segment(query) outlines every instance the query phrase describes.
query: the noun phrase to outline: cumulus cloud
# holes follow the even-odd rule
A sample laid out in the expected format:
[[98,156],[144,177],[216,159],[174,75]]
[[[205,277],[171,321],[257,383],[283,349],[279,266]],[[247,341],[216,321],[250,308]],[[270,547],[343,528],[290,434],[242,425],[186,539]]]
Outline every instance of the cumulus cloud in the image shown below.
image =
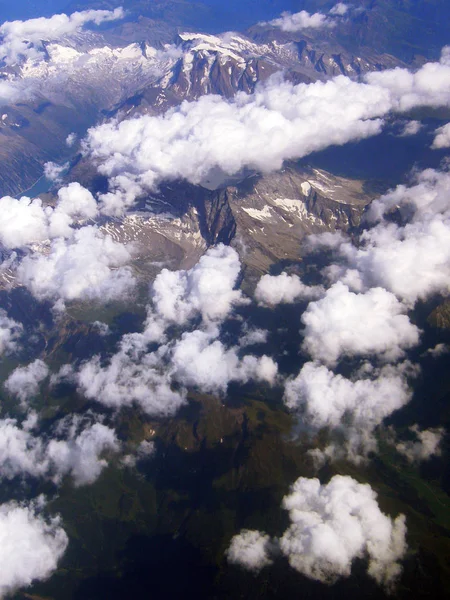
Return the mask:
[[[411,306],[419,299],[426,299],[436,293],[447,294],[449,290],[450,272],[450,174],[446,171],[441,172],[429,169],[417,174],[412,186],[401,185],[372,203],[366,215],[367,223],[379,223],[362,233],[357,247],[347,240],[333,239],[333,247],[344,259],[344,264],[334,265],[327,271],[331,279],[345,281],[354,289],[363,291],[373,286],[381,286]],[[398,216],[395,223],[389,218],[391,214]]]
[[4,386],[8,392],[16,397],[24,404],[39,393],[40,384],[49,376],[49,370],[46,364],[41,359],[36,359],[35,361],[23,367],[16,368],[6,380]]
[[380,584],[388,586],[393,584],[401,572],[399,561],[404,557],[406,550],[405,536],[406,532],[405,517],[401,514],[394,520],[382,513],[376,499],[376,494],[368,484],[361,484],[350,477],[336,475],[326,484],[321,484],[318,479],[299,478],[292,487],[291,493],[283,499],[283,507],[290,512],[291,525],[279,540],[280,548],[292,567],[307,577],[326,583],[332,583],[341,577],[350,576],[353,561],[358,558],[365,558],[369,561],[367,573]]
[[8,316],[4,309],[0,309],[0,355],[7,354],[17,351],[20,347],[19,342],[23,329],[23,325],[8,317]]
[[345,441],[340,443],[340,447],[335,456],[345,455],[356,463],[369,452],[376,450],[376,442],[373,436],[374,429],[388,416],[403,406],[410,400],[412,392],[407,382],[407,377],[414,374],[414,370],[408,362],[397,366],[386,366],[378,371],[365,364],[366,374],[361,373],[353,380],[334,373],[325,366],[309,362],[304,365],[297,377],[286,382],[284,400],[287,407],[298,415],[302,423],[314,432],[324,428],[340,431]]
[[119,449],[119,444],[114,431],[101,423],[86,423],[74,417],[62,427],[60,422],[52,432],[53,439],[48,440],[46,437],[33,434],[25,424],[21,427],[15,419],[6,419],[0,420],[0,477],[10,479],[17,477],[41,477],[59,483],[66,474],[71,476],[76,486],[94,482],[108,462],[101,456],[105,451],[114,452]]
[[439,343],[433,348],[428,349],[425,353],[435,358],[437,358],[450,352],[450,346],[447,345],[443,343]]
[[102,456],[105,452],[117,452],[120,446],[114,430],[101,423],[95,423],[80,430],[80,422],[75,419],[71,423],[67,438],[63,440],[51,440],[46,450],[46,455],[54,473],[53,478],[55,482],[61,481],[64,476],[70,475],[75,485],[79,486],[93,483],[99,476],[108,463]]
[[25,257],[17,268],[17,279],[24,285],[40,300],[97,300],[108,301],[126,297],[134,287],[135,281],[130,267],[125,265],[131,260],[131,254],[127,247],[101,232],[96,226],[86,226],[74,232],[73,237],[70,241],[60,238],[52,241],[49,254],[34,253]]
[[327,231],[321,233],[308,235],[305,241],[305,252],[312,252],[326,250],[333,250],[338,251],[347,242],[349,242],[349,237],[340,231],[331,232]]
[[450,208],[449,192],[450,188],[450,174],[447,170],[439,171],[432,169],[426,169],[415,174],[412,185],[399,185],[371,203],[365,216],[366,220],[372,224],[383,220],[385,216],[395,210],[399,210],[404,218],[412,222],[422,221],[427,218],[434,217],[436,213],[445,214]]
[[[145,413],[155,416],[170,416],[176,413],[186,401],[186,394],[184,390],[172,390],[170,375],[160,366],[164,363],[161,353],[145,353],[145,346],[139,350],[133,346],[131,353],[127,352],[128,340],[124,340],[121,349],[113,355],[107,364],[103,366],[98,356],[83,364],[73,376],[80,390],[85,396],[114,409],[135,405],[139,406]],[[140,338],[139,345],[143,343]]]
[[239,345],[242,349],[242,347],[266,343],[270,331],[266,330],[257,328],[257,329],[250,328],[244,324],[243,330],[243,334],[239,339]]
[[307,577],[330,585],[340,578],[350,576],[353,562],[357,559],[364,559],[368,562],[367,573],[381,585],[391,589],[401,573],[400,561],[407,553],[405,515],[399,515],[395,520],[381,512],[377,500],[377,495],[368,484],[361,484],[349,476],[336,475],[326,484],[321,484],[319,480],[300,477],[292,486],[290,494],[283,498],[283,508],[289,511],[290,525],[281,537],[272,540],[265,534],[258,531],[244,530],[233,538],[227,552],[228,560],[256,572],[270,563],[280,551],[288,559],[291,567]]
[[450,245],[449,241],[450,221],[438,215],[422,221],[409,224],[402,228],[392,224],[386,227],[380,226],[368,231],[363,237],[364,246],[354,253],[352,260],[367,285],[380,285],[408,303],[413,304],[418,299],[425,299],[436,293],[448,293],[449,288],[450,258]]
[[[288,12],[283,12],[280,17],[266,23],[261,23],[261,25],[269,25],[287,32],[297,32],[306,29],[314,29],[329,28],[334,26],[335,22],[324,14],[319,12],[312,14],[304,10],[300,11],[300,12],[292,14]],[[330,12],[330,14],[341,14],[338,12]],[[338,5],[333,9],[339,11]]]
[[411,72],[407,69],[398,67],[394,69],[368,73],[365,77],[365,81],[370,85],[379,86],[389,92],[392,103],[391,110],[398,112],[405,112],[419,106],[428,106],[433,107],[448,106],[450,87],[450,47],[444,47],[440,61],[427,63],[415,72]]
[[403,137],[406,137],[415,135],[421,130],[422,126],[421,121],[412,120],[407,122],[404,126],[402,131],[400,135]]
[[386,360],[395,360],[404,356],[404,350],[416,346],[419,341],[419,329],[409,321],[405,308],[393,294],[382,288],[373,288],[362,294],[355,294],[343,283],[339,282],[330,287],[323,298],[309,304],[301,319],[305,326],[303,349],[313,357],[331,365],[335,364],[342,356],[377,355]]
[[[220,339],[220,326],[235,306],[246,302],[241,291],[234,289],[240,272],[240,259],[233,249],[221,244],[208,250],[192,269],[175,271],[163,270],[156,278],[150,290],[151,298],[143,331],[126,335],[121,339],[117,352],[106,361],[97,355],[76,369],[66,365],[60,375],[76,384],[85,396],[117,410],[125,406],[136,405],[148,414],[158,416],[173,415],[186,401],[186,388],[192,385],[205,392],[224,393],[230,382],[264,381],[271,385],[276,382],[278,367],[269,356],[242,355],[242,346],[225,344]],[[178,335],[168,339],[167,330],[172,324],[180,328]]]
[[213,169],[221,171],[227,176],[237,174],[244,166],[264,172],[280,169],[284,160],[300,158],[331,145],[339,145],[380,133],[383,126],[383,118],[391,112],[404,112],[418,106],[448,106],[450,101],[450,51],[445,49],[439,62],[426,64],[414,73],[402,68],[367,74],[360,83],[341,75],[326,82],[293,85],[276,77],[258,86],[253,95],[239,93],[231,100],[209,95],[192,102],[185,102],[161,116],[146,116],[120,121],[114,120],[90,129],[83,145],[85,153],[95,159],[101,172],[110,179],[110,192],[101,197],[102,210],[109,214],[119,214],[133,203],[134,199],[146,189],[152,189],[163,180],[183,178],[195,184],[202,183]]
[[20,99],[24,100],[27,99],[33,95],[33,83],[18,79],[13,80],[0,80],[0,105],[7,105],[15,102]]
[[205,323],[222,321],[231,311],[236,306],[246,302],[240,290],[235,289],[241,269],[239,256],[235,250],[223,244],[219,244],[206,252],[192,269],[173,271],[164,268],[157,276],[152,286],[153,317],[165,324],[171,324],[184,325],[199,313]]
[[[209,250],[192,269],[176,271],[163,270],[156,278],[151,288],[151,303],[148,308],[148,316],[141,333],[130,334],[123,336],[118,350],[106,364],[97,356],[82,365],[79,370],[70,374],[83,394],[115,409],[135,404],[148,414],[162,416],[173,415],[186,401],[186,391],[184,387],[176,389],[173,384],[196,385],[202,389],[224,391],[230,380],[248,380],[251,376],[269,379],[274,377],[272,365],[265,360],[247,356],[244,362],[238,358],[238,348],[229,349],[216,339],[220,333],[217,327],[227,316],[235,305],[243,303],[244,299],[240,291],[234,289],[240,270],[239,257],[234,250],[221,244]],[[188,327],[191,320],[199,316],[206,331],[185,332],[179,340],[174,339],[167,343],[165,332],[169,325]],[[147,351],[149,343],[158,343],[158,348],[151,352]]]
[[5,248],[19,248],[28,244],[45,240],[49,236],[48,228],[49,226],[48,217],[40,199],[32,200],[24,196],[18,200],[7,196],[0,199],[0,209],[2,213],[2,219],[0,227],[0,241]]
[[100,321],[96,321],[91,324],[97,329],[99,336],[104,337],[110,335],[111,331],[109,325],[106,323]]
[[236,173],[246,166],[265,172],[280,169],[285,158],[298,158],[334,143],[342,144],[352,139],[361,139],[381,131],[382,122],[374,117],[389,111],[389,94],[380,88],[372,90],[367,86],[341,77],[324,83],[293,85],[275,78],[251,95],[238,93],[230,102],[218,96],[207,95],[192,103],[186,102],[160,117],[145,116],[120,122],[114,120],[89,130],[83,150],[98,162],[100,172],[109,177],[113,195],[102,196],[103,212],[117,214],[131,204],[136,196],[146,188],[153,188],[164,179],[185,178],[196,184],[205,180],[212,169],[218,168],[229,176]]
[[349,11],[350,7],[351,6],[347,4],[342,2],[338,2],[329,12],[329,14],[339,16],[344,16]]
[[74,34],[81,30],[87,23],[99,24],[123,18],[124,14],[122,7],[112,11],[106,10],[89,10],[73,13],[69,16],[65,14],[56,14],[49,18],[42,17],[23,21],[4,22],[0,27],[0,58],[8,65],[12,65],[24,59],[37,59],[43,51],[42,41],[55,41],[65,36]]
[[69,166],[69,163],[65,163],[62,165],[60,165],[51,161],[44,164],[44,174],[46,178],[52,181],[57,182],[61,181],[61,176]]
[[12,479],[17,476],[27,475],[32,476],[40,476],[44,475],[48,467],[44,457],[44,446],[43,442],[39,437],[35,437],[28,431],[18,425],[16,420],[12,419],[4,419],[0,421],[0,477],[8,479]]
[[270,556],[271,541],[269,536],[261,532],[253,530],[243,530],[233,537],[226,553],[229,562],[240,565],[251,571],[258,572],[264,567],[269,565],[273,562]]
[[437,149],[442,148],[446,148],[450,147],[450,123],[449,123],[441,127],[436,130],[436,134],[432,144],[432,148]]
[[239,356],[239,346],[227,347],[217,339],[219,332],[216,327],[207,331],[197,330],[183,333],[180,338],[161,345],[153,352],[147,352],[148,341],[154,341],[152,336],[145,332],[127,335],[122,340],[118,352],[111,357],[107,364],[103,364],[98,356],[82,364],[78,371],[69,370],[69,376],[78,386],[81,393],[88,397],[114,409],[136,405],[149,415],[158,416],[169,416],[175,414],[186,401],[186,387],[193,386],[205,392],[224,393],[231,381],[246,382],[250,380],[265,381],[271,385],[275,382],[278,369],[276,363],[268,356],[256,357],[252,355]]
[[97,214],[97,204],[91,193],[78,183],[74,182],[58,190],[58,201],[55,207],[45,206],[40,198],[32,199],[25,196],[19,199],[7,196],[0,198],[0,209],[2,213],[2,220],[0,226],[0,242],[7,249],[20,248],[56,237],[70,237],[75,234],[72,227],[75,218],[81,219],[94,218]]
[[154,456],[156,452],[156,446],[155,442],[144,440],[139,444],[135,454],[129,454],[124,456],[121,462],[124,467],[128,467],[132,468],[135,467],[138,461],[148,459]]
[[275,305],[283,303],[293,303],[299,300],[308,299],[313,299],[321,297],[326,292],[322,286],[308,286],[303,283],[297,275],[289,275],[284,272],[277,276],[266,275],[262,276],[257,285],[255,292],[255,298],[260,305]]
[[73,231],[70,227],[74,224],[74,220],[83,221],[87,219],[94,219],[98,214],[97,204],[91,192],[82,186],[77,182],[73,182],[58,190],[58,201],[54,210],[50,218],[50,237],[62,236],[68,238],[73,235]]
[[397,443],[396,446],[397,451],[404,455],[410,462],[418,462],[425,461],[434,456],[441,456],[441,450],[440,445],[445,434],[444,428],[440,427],[421,430],[417,425],[412,425],[410,430],[416,439]]
[[277,366],[271,358],[264,356],[259,358],[249,355],[239,358],[237,346],[227,349],[217,338],[218,332],[207,332],[196,330],[196,331],[184,333],[180,341],[175,344],[171,358],[172,372],[175,379],[187,386],[195,386],[206,392],[224,393],[231,381],[247,382],[251,379],[265,381],[270,384],[274,384],[277,373]]
[[43,512],[45,502],[42,497],[28,504],[13,502],[0,505],[0,557],[2,565],[0,577],[0,597],[10,594],[20,588],[30,586],[33,582],[45,580],[54,572],[68,545],[68,538],[61,526],[60,516],[46,517]]
[[73,132],[69,134],[66,139],[66,145],[69,147],[73,147],[77,141],[78,137],[76,133]]
[[[339,259],[323,271],[333,283],[321,299],[310,303],[302,316],[305,327],[303,348],[315,360],[327,364],[307,363],[295,379],[288,380],[285,391],[285,403],[297,413],[302,423],[314,431],[328,427],[330,437],[327,448],[310,450],[310,454],[318,463],[337,457],[345,457],[357,462],[369,452],[376,450],[375,428],[390,414],[408,402],[411,395],[407,380],[417,374],[408,362],[375,370],[367,363],[347,379],[331,371],[342,356],[356,357],[373,355],[385,361],[398,361],[408,349],[418,345],[420,332],[407,316],[407,312],[418,299],[425,299],[436,293],[448,294],[450,278],[450,174],[428,169],[414,174],[410,184],[398,186],[371,203],[365,217],[367,227],[355,243],[341,234],[325,234],[310,236],[309,250],[330,249]],[[427,353],[438,356],[446,349],[439,347]],[[420,453],[420,439],[413,448]],[[430,435],[429,441],[431,446],[436,438]]]

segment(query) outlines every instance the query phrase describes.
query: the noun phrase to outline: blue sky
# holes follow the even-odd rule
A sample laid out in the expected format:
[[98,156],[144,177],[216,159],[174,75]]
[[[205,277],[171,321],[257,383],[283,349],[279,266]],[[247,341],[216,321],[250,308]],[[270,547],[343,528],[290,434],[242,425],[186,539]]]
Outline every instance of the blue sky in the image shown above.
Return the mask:
[[63,10],[68,5],[68,0],[0,0],[0,20],[25,19],[40,16],[47,16]]

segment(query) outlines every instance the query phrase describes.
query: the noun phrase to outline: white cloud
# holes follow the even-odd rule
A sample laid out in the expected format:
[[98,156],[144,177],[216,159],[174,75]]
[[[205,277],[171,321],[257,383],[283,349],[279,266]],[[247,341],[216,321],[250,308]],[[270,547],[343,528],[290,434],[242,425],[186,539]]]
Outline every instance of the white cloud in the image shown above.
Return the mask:
[[247,382],[252,379],[266,382],[271,385],[275,382],[278,370],[275,362],[267,356],[257,357],[250,355],[239,358],[239,346],[228,348],[217,339],[219,332],[214,326],[207,331],[196,330],[183,333],[181,337],[161,346],[155,352],[147,352],[147,344],[155,339],[145,331],[141,333],[126,335],[122,340],[118,352],[111,357],[106,365],[102,364],[98,356],[83,364],[77,372],[70,371],[69,375],[85,396],[112,408],[118,409],[136,404],[147,414],[157,416],[169,416],[175,414],[186,401],[186,386],[194,386],[205,392],[224,393],[231,381]]
[[2,218],[0,225],[0,241],[5,248],[19,248],[28,244],[45,240],[48,236],[48,216],[44,207],[40,199],[31,200],[30,198],[23,197],[18,200],[7,196],[0,199],[0,207]]
[[269,334],[269,330],[262,329],[256,328],[258,329],[249,328],[244,322],[243,330],[243,334],[239,339],[239,346],[242,348],[248,346],[266,343]]
[[48,440],[44,437],[32,434],[25,422],[21,428],[15,419],[6,419],[0,420],[0,477],[10,479],[17,477],[40,477],[60,483],[64,476],[70,475],[77,486],[91,483],[96,479],[107,464],[102,455],[105,451],[114,452],[119,451],[119,444],[114,431],[100,423],[93,423],[73,417],[68,421],[59,422],[52,432],[53,439]]
[[16,78],[13,80],[0,80],[0,105],[4,106],[18,101],[19,99],[23,101],[30,99],[34,94],[35,91],[34,86],[34,82]]
[[196,331],[184,333],[179,341],[174,346],[171,357],[172,375],[178,381],[187,386],[195,386],[206,392],[224,393],[231,381],[247,382],[252,379],[274,383],[277,375],[277,366],[272,359],[266,356],[259,358],[249,355],[239,358],[238,353],[238,347],[227,348],[216,338],[219,332],[204,332],[196,329]]
[[78,137],[76,133],[73,132],[69,134],[66,139],[66,145],[69,147],[73,147],[77,141]]
[[[364,231],[357,246],[344,239],[334,238],[331,242],[332,246],[344,258],[344,263],[332,265],[326,270],[330,279],[343,281],[356,290],[363,291],[373,286],[381,286],[411,306],[419,299],[426,299],[436,293],[447,294],[449,290],[450,272],[450,172],[428,169],[417,174],[411,186],[400,185],[372,203],[365,217],[369,223],[380,222],[373,227]],[[389,219],[390,213],[397,213],[396,223]],[[315,244],[325,245],[329,240],[315,240]]]
[[48,377],[49,370],[46,364],[41,359],[36,359],[35,361],[23,367],[16,368],[6,380],[4,386],[9,393],[15,396],[24,404],[39,393],[40,384]]
[[0,27],[0,57],[9,65],[17,63],[24,59],[37,59],[43,51],[42,41],[52,41],[57,40],[67,35],[75,34],[83,28],[85,24],[92,23],[99,25],[105,22],[123,18],[124,13],[122,8],[118,8],[113,11],[103,10],[89,10],[73,13],[69,16],[65,14],[56,14],[49,18],[42,17],[23,21],[4,22]]
[[78,183],[74,182],[58,190],[58,201],[55,208],[44,206],[42,200],[38,198],[33,200],[27,197],[17,199],[7,196],[0,198],[0,208],[2,215],[2,220],[0,224],[0,242],[8,249],[25,247],[33,243],[43,242],[49,239],[57,237],[71,237],[74,233],[73,226],[75,217],[83,219],[96,217],[97,213],[97,204],[91,193]]
[[380,87],[389,93],[391,100],[391,110],[398,112],[405,112],[420,106],[436,107],[449,105],[450,97],[450,47],[444,47],[440,61],[427,63],[415,72],[411,72],[403,68],[398,68],[368,73],[364,78],[367,83],[376,87]]
[[44,164],[44,174],[46,178],[52,181],[56,182],[60,182],[61,176],[68,167],[70,163],[65,163],[62,165],[60,165],[51,161]]
[[87,218],[87,219],[96,217],[98,213],[97,204],[91,192],[82,186],[77,182],[72,182],[58,190],[58,201],[55,212],[59,211],[72,217]]
[[326,231],[318,234],[312,234],[307,237],[305,241],[305,250],[312,251],[326,249],[339,249],[344,242],[348,241],[348,237],[340,231],[330,232]]
[[241,290],[234,289],[237,283],[241,268],[239,256],[235,250],[220,243],[206,252],[192,269],[186,270],[171,271],[164,269],[158,274],[152,286],[152,298],[153,310],[150,314],[155,318],[167,324],[183,325],[199,313],[205,323],[222,321],[234,307],[245,302]]
[[293,568],[307,577],[328,584],[334,583],[338,578],[350,576],[353,562],[358,558],[368,561],[367,573],[380,584],[392,590],[401,572],[400,560],[405,556],[407,550],[405,516],[400,514],[395,520],[381,512],[377,500],[377,495],[368,484],[361,484],[348,476],[335,475],[328,484],[321,484],[319,480],[300,477],[291,488],[291,493],[283,498],[283,508],[289,511],[290,525],[280,538],[270,539],[268,535],[258,531],[244,530],[233,538],[227,552],[228,560],[256,572],[271,563],[278,553],[284,554]]
[[342,2],[338,2],[329,12],[329,14],[339,16],[344,16],[349,11],[350,7],[351,6],[347,4]]
[[239,534],[235,535],[232,539],[226,553],[229,562],[240,565],[247,569],[258,573],[262,568],[269,565],[273,562],[270,557],[270,550],[271,542],[269,536],[258,531],[250,530],[242,530]]
[[259,304],[266,305],[275,305],[283,303],[293,303],[299,300],[320,298],[325,292],[323,286],[308,286],[303,283],[297,275],[289,275],[284,272],[277,276],[263,275],[256,286],[255,297]]
[[135,454],[129,454],[124,456],[121,462],[123,466],[132,468],[136,466],[138,460],[148,459],[154,456],[156,452],[156,446],[155,442],[144,440],[139,444]]
[[220,393],[225,391],[230,381],[239,377],[239,360],[236,349],[226,349],[222,343],[215,338],[218,332],[210,333],[198,330],[182,334],[181,340],[177,342],[173,350],[172,361],[175,378],[187,386],[196,386],[205,391]]
[[93,226],[87,226],[75,231],[70,241],[59,238],[52,242],[49,254],[45,255],[36,253],[25,257],[17,268],[17,279],[24,285],[39,299],[66,300],[98,300],[107,301],[126,297],[136,284],[130,268],[125,266],[131,259],[131,254],[126,246],[116,241]]
[[[304,10],[300,11],[300,12],[292,14],[288,12],[283,12],[280,18],[275,19],[267,23],[261,23],[261,25],[270,25],[287,32],[297,32],[306,29],[314,29],[329,28],[334,26],[335,22],[324,14],[319,12],[312,14]],[[339,13],[334,13],[330,10],[330,14],[341,14]]]
[[428,349],[425,353],[435,358],[436,358],[441,356],[450,352],[450,346],[447,346],[449,345],[443,343],[439,343],[433,348]]
[[363,238],[364,245],[354,254],[353,263],[359,271],[367,285],[381,285],[412,305],[419,298],[423,299],[440,292],[445,294],[449,291],[450,259],[450,218],[437,215],[421,222],[410,223],[403,228],[392,224],[379,226],[366,232]]
[[292,487],[291,493],[283,499],[283,507],[289,511],[291,525],[279,540],[281,550],[293,568],[308,577],[326,583],[331,583],[341,577],[350,576],[353,561],[358,558],[368,558],[368,574],[380,584],[388,586],[393,584],[401,572],[401,568],[398,562],[405,555],[406,549],[405,535],[406,531],[404,515],[398,516],[395,521],[381,512],[376,499],[376,494],[368,484],[361,484],[350,477],[336,475],[326,484],[322,485],[318,479],[299,478]]
[[111,331],[109,325],[106,323],[100,321],[96,321],[91,324],[97,329],[99,336],[104,337],[110,335]]
[[93,483],[99,476],[108,463],[102,456],[105,452],[118,452],[119,444],[114,430],[100,423],[95,423],[83,429],[77,434],[78,424],[76,420],[72,425],[67,440],[51,440],[45,452],[54,473],[53,480],[58,483],[65,475],[70,474],[75,485],[79,486]]
[[406,441],[397,443],[396,446],[397,451],[404,455],[410,462],[416,462],[425,461],[434,456],[440,456],[441,452],[440,445],[446,431],[441,427],[422,430],[419,429],[418,425],[415,425],[409,428],[416,438],[416,441]]
[[432,144],[432,148],[437,149],[450,147],[450,123],[449,123],[441,127],[436,130],[436,134]]
[[23,330],[23,325],[8,317],[6,312],[4,309],[0,309],[0,355],[17,351],[19,348],[19,340]]
[[146,458],[150,457],[154,455],[156,451],[156,447],[155,442],[144,440],[139,444],[137,451],[137,454],[138,458]]
[[64,237],[69,238],[74,235],[74,230],[70,228],[74,223],[75,219],[81,221],[88,219],[93,219],[97,216],[98,212],[97,204],[90,191],[83,187],[77,182],[73,182],[58,190],[58,201],[56,206],[50,217],[49,237]]
[[122,348],[119,352],[112,356],[107,365],[103,367],[99,357],[95,357],[81,366],[79,372],[75,374],[77,384],[80,390],[85,396],[112,408],[117,409],[136,404],[147,414],[155,416],[170,416],[176,413],[186,401],[186,395],[184,390],[176,391],[172,390],[170,376],[160,367],[164,358],[156,353],[145,354],[145,348],[139,352],[136,348],[132,349],[137,355],[131,356]]
[[280,169],[284,160],[300,158],[321,149],[378,134],[383,126],[383,118],[391,112],[403,112],[418,106],[448,106],[450,102],[450,50],[444,49],[440,62],[426,64],[414,73],[402,68],[367,74],[361,83],[339,75],[328,81],[294,85],[275,77],[257,87],[253,94],[238,93],[231,101],[210,94],[190,103],[186,102],[160,116],[144,116],[119,122],[114,120],[91,129],[84,143],[84,152],[97,161],[100,172],[109,177],[111,192],[101,197],[103,211],[110,214],[119,214],[133,203],[136,196],[156,186],[163,180],[184,178],[195,184],[201,183],[214,168],[228,175],[236,174],[245,166],[264,172]]
[[[151,303],[148,307],[148,315],[142,332],[124,335],[117,351],[106,363],[97,356],[86,362],[76,371],[67,367],[64,375],[75,382],[82,394],[117,410],[124,406],[138,405],[147,414],[158,416],[173,415],[186,401],[186,386],[195,386],[203,391],[224,393],[231,382],[265,381],[271,385],[275,383],[278,369],[274,361],[266,356],[241,355],[241,346],[237,345],[229,347],[220,341],[220,325],[236,306],[246,302],[240,290],[234,290],[241,269],[238,254],[229,247],[220,244],[214,248],[210,248],[192,269],[176,271],[163,270],[156,278],[151,288]],[[166,330],[172,324],[184,329],[180,336],[167,341]],[[156,344],[158,349],[148,352],[149,343]]]
[[400,136],[405,137],[416,135],[421,129],[422,125],[420,121],[413,120],[409,120],[411,121],[406,122],[400,135]]
[[[242,366],[237,356],[238,348],[228,350],[216,339],[218,332],[215,325],[224,320],[235,306],[245,302],[241,290],[234,290],[241,268],[238,254],[231,248],[220,244],[216,247],[210,248],[191,270],[169,271],[165,269],[159,273],[151,287],[151,303],[143,332],[127,335],[122,338],[118,352],[112,356],[106,365],[102,364],[99,357],[95,357],[81,366],[79,372],[72,374],[81,392],[88,397],[114,408],[136,404],[148,414],[161,416],[174,414],[186,402],[186,393],[184,389],[176,391],[172,388],[173,381],[188,385],[197,385],[205,389],[224,390],[231,379],[250,377],[250,372],[256,377],[271,378],[270,365],[262,359],[250,365],[250,357]],[[169,325],[186,326],[197,316],[201,316],[203,325],[210,329],[210,333],[198,331],[185,334],[182,339],[165,345],[165,331]],[[157,351],[147,353],[147,346],[151,341],[160,344]]]
[[390,111],[389,92],[354,82],[344,76],[325,82],[295,85],[273,78],[251,95],[239,93],[230,101],[214,95],[204,96],[194,102],[186,102],[162,116],[145,116],[120,122],[114,120],[89,130],[83,150],[99,163],[99,171],[109,177],[112,190],[118,194],[107,197],[108,205],[102,208],[103,212],[117,214],[132,203],[135,197],[146,188],[153,188],[164,179],[186,178],[195,185],[205,180],[212,169],[218,168],[228,175],[237,174],[245,165],[264,172],[280,169],[284,159],[301,157],[332,144],[342,144],[352,139],[360,139],[380,132],[383,123],[376,117]]
[[333,365],[344,355],[353,356],[361,355],[365,356],[378,355],[387,360],[395,360],[404,356],[404,350],[417,345],[419,341],[419,330],[407,317],[405,308],[393,294],[381,288],[373,288],[363,294],[355,294],[345,285],[339,282],[330,288],[322,299],[309,304],[301,319],[305,326],[303,348],[315,359],[319,359],[328,364]]
[[26,430],[18,426],[16,420],[12,419],[4,419],[0,421],[0,477],[8,479],[12,479],[17,476],[27,475],[37,477],[45,475],[48,468],[48,464],[44,457],[44,443],[40,438],[35,437]]
[[26,504],[11,502],[0,505],[0,559],[2,566],[0,577],[0,596],[3,597],[23,587],[27,587],[34,582],[47,579],[55,570],[68,545],[68,538],[61,526],[61,521],[59,517],[46,518],[42,513],[45,504],[43,498]]
[[412,185],[400,185],[371,203],[366,214],[366,220],[372,223],[380,221],[393,210],[398,209],[409,221],[416,222],[422,221],[426,218],[434,217],[437,213],[444,214],[450,210],[450,173],[446,171],[437,171],[433,169],[427,169],[415,174]]
[[363,378],[360,373],[357,379],[352,380],[334,373],[324,366],[314,363],[306,363],[296,378],[287,381],[283,400],[290,410],[295,411],[303,424],[314,432],[326,427],[332,430],[339,430],[344,436],[345,442],[341,441],[339,451],[335,452],[335,457],[345,456],[356,463],[369,452],[376,450],[376,442],[373,436],[374,429],[388,416],[403,406],[410,400],[412,392],[407,383],[406,376],[411,374],[409,365],[387,366],[378,371],[371,369],[367,366],[368,372]]

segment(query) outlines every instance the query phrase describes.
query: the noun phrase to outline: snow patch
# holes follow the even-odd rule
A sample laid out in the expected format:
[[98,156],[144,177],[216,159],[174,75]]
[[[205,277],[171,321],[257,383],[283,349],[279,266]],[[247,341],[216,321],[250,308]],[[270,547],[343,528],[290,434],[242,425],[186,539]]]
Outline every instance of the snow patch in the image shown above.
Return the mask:
[[255,209],[249,208],[242,208],[243,212],[244,210],[248,215],[254,219],[261,221],[266,221],[271,220],[272,216],[270,207],[266,205],[262,210]]

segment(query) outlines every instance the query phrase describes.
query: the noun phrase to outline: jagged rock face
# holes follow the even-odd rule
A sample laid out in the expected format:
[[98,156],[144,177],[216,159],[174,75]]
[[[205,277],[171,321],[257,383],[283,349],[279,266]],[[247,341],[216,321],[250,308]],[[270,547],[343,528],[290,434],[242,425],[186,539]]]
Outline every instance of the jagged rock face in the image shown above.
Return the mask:
[[[359,225],[364,208],[372,198],[364,192],[362,182],[334,176],[322,170],[291,165],[279,172],[263,176],[253,175],[234,185],[215,190],[211,190],[181,182],[162,187],[158,195],[150,196],[144,200],[137,215],[127,218],[123,224],[114,225],[117,237],[122,241],[141,240],[140,255],[154,260],[161,260],[161,256],[171,256],[172,264],[191,265],[207,247],[221,242],[235,246],[241,255],[241,260],[250,268],[261,273],[267,271],[270,265],[281,260],[298,260],[301,256],[305,235],[327,231],[348,230]],[[161,240],[157,243],[149,237],[149,230]],[[127,229],[132,221],[134,229],[133,235],[127,234]],[[170,244],[180,247],[178,252],[169,249]],[[105,229],[111,233],[111,223]],[[145,210],[153,212],[152,216],[147,215]]]
[[173,71],[173,76],[169,84],[170,90],[182,98],[193,99],[205,94],[214,93],[229,97],[233,96],[237,91],[253,92],[256,84],[260,81],[264,81],[271,75],[282,68],[295,68],[296,62],[295,49],[289,45],[285,47],[280,46],[275,43],[259,45],[242,35],[230,34],[222,36],[217,36],[185,33],[178,36],[177,44],[181,48],[183,53]]
[[[184,266],[193,263],[204,249],[220,242],[233,245],[240,253],[242,262],[252,270],[261,273],[267,271],[272,264],[282,260],[297,260],[301,257],[305,236],[312,233],[341,230],[345,231],[358,226],[365,207],[372,199],[363,189],[363,182],[334,176],[322,170],[291,165],[279,172],[263,176],[255,175],[247,177],[239,183],[221,189],[211,190],[181,182],[162,187],[159,194],[147,198],[142,206],[154,213],[151,217],[146,217],[142,209],[138,218],[146,220],[143,229],[153,228],[154,233],[179,246],[178,260],[175,252],[171,253],[173,264],[178,261]],[[141,253],[157,261],[162,247],[167,257],[166,244],[148,242],[142,246]],[[143,235],[136,232],[136,239]],[[118,238],[124,240],[122,232]]]
[[335,177],[321,170],[292,166],[287,167],[280,172],[265,176],[253,176],[235,187],[227,189],[227,202],[235,223],[235,232],[232,243],[241,251],[243,263],[259,272],[266,272],[272,264],[281,260],[298,260],[302,253],[302,248],[305,236],[311,233],[318,233],[326,231],[346,230],[358,226],[365,206],[371,200],[363,191],[362,182]]
[[296,54],[297,62],[296,71],[302,70],[312,79],[342,75],[353,77],[369,72],[392,68],[404,63],[389,54],[377,53],[372,50],[358,48],[358,55],[335,39],[322,38],[321,36],[303,32],[289,33],[270,28],[263,27],[258,25],[249,29],[246,33],[251,40],[260,45],[274,44],[292,48]]
[[[122,219],[106,219],[98,225],[116,241],[134,245],[133,263],[137,276],[148,283],[163,266],[173,269],[188,268],[194,265],[207,248],[220,242],[234,246],[240,254],[242,263],[253,273],[260,274],[267,271],[271,265],[282,260],[298,261],[302,255],[304,239],[307,234],[341,230],[345,231],[358,226],[365,206],[372,198],[363,191],[362,181],[336,177],[322,170],[290,165],[279,172],[266,175],[252,175],[233,185],[213,190],[180,181],[161,186],[159,192],[141,198],[134,211]],[[14,271],[8,270],[0,273],[0,287],[14,286]],[[49,244],[36,245],[36,251],[46,252]]]

